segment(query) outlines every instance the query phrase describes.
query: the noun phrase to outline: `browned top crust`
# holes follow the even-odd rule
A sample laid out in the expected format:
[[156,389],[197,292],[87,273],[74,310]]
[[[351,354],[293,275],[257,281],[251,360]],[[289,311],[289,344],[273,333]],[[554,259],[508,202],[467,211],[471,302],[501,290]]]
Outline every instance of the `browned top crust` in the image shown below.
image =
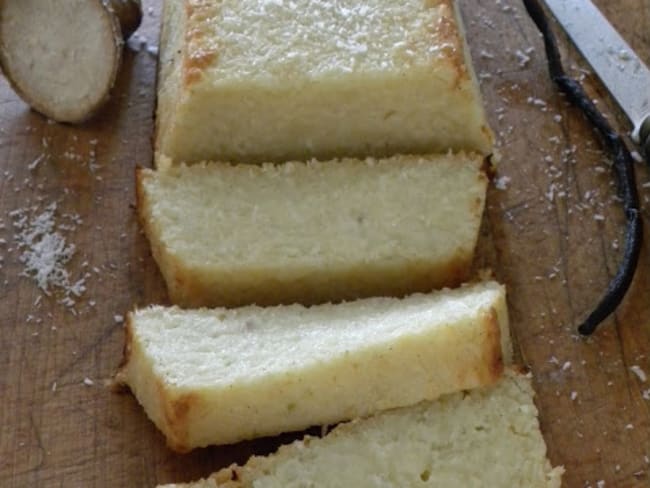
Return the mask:
[[[340,42],[330,45],[326,42],[317,45],[322,52],[308,57],[313,61],[321,53],[324,60],[337,52],[346,55],[365,54],[365,49],[372,50],[374,43],[375,55],[381,51],[380,57],[389,70],[399,69],[420,63],[431,64],[432,69],[437,70],[444,66],[453,87],[458,88],[470,78],[467,66],[463,30],[457,17],[453,0],[428,0],[424,6],[428,14],[426,23],[419,24],[413,20],[421,13],[416,10],[421,4],[415,3],[411,6],[407,0],[392,5],[406,4],[405,8],[412,8],[412,16],[401,15],[400,21],[416,27],[400,38],[398,50],[391,50],[369,38],[367,45],[349,47]],[[220,69],[219,60],[231,54],[227,52],[234,44],[230,37],[236,35],[250,37],[247,30],[242,28],[242,32],[231,32],[223,20],[225,10],[233,10],[232,2],[211,0],[182,0],[184,20],[181,49],[176,53],[181,59],[183,86],[188,87],[202,80],[210,69]],[[287,62],[287,52],[282,49],[274,51],[273,43],[300,51],[303,46],[294,39],[277,35],[278,16],[268,22],[276,22],[274,35],[259,40],[268,43],[268,52],[272,54],[262,63],[279,65]],[[344,8],[337,14],[333,6],[331,18],[323,19],[329,24],[344,25],[347,16],[355,16],[360,20],[359,33],[363,37],[372,37],[375,32],[365,32],[364,18],[369,25],[373,22],[373,13]],[[293,13],[280,17],[280,27],[285,33],[300,30],[301,9],[308,13],[314,6],[299,5]],[[237,2],[242,12],[259,8],[264,2],[252,0],[247,2]],[[287,76],[305,75],[309,70],[297,63],[297,69],[285,71]],[[256,52],[246,53],[252,66],[256,61]],[[264,75],[273,74],[273,69],[267,71],[261,66]],[[242,19],[242,24],[248,23],[249,19]],[[266,30],[261,28],[253,32]]]

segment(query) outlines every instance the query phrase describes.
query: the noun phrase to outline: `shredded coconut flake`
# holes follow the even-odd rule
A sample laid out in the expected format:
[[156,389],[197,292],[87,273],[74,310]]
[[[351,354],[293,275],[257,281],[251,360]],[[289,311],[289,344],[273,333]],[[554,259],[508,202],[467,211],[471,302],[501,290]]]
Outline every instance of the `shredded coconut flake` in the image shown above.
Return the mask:
[[28,169],[31,171],[35,170],[40,163],[44,160],[46,156],[45,154],[42,154],[36,158],[33,162],[28,165]]
[[531,59],[529,55],[518,49],[517,51],[516,49],[515,55],[519,63],[520,68],[521,67],[526,67],[529,63]]
[[159,49],[158,46],[154,45],[148,45],[146,49],[147,53],[153,57],[157,57],[159,53]]
[[506,190],[508,186],[511,181],[511,178],[507,176],[503,176],[498,178],[495,180],[495,187],[499,190]]
[[68,243],[64,233],[73,231],[81,221],[77,215],[63,215],[63,222],[57,222],[57,203],[51,203],[40,214],[37,208],[13,210],[10,214],[15,232],[14,237],[18,249],[22,252],[19,259],[24,266],[21,275],[31,277],[45,294],[49,296],[53,289],[59,288],[65,293],[60,302],[66,306],[71,307],[76,303],[73,297],[80,297],[85,290],[85,277],[74,281],[66,266],[73,256],[76,250],[75,244]]
[[637,365],[634,365],[630,367],[630,369],[638,378],[641,382],[646,382],[647,378],[647,376],[645,372],[641,367]]

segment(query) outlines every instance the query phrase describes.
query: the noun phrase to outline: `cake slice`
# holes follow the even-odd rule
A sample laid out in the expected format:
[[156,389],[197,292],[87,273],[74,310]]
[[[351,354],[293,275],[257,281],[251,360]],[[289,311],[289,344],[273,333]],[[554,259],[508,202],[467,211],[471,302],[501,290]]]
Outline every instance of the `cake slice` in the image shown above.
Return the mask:
[[398,156],[383,160],[346,160],[323,163],[288,163],[281,165],[233,165],[218,163],[183,166],[164,171],[139,170],[137,174],[138,212],[167,285],[172,302],[183,307],[261,305],[301,303],[306,305],[374,296],[400,296],[460,284],[468,278],[483,211],[487,179],[481,170],[482,160],[478,155],[448,155],[439,156]]
[[485,154],[491,153],[493,137],[486,120],[459,17],[451,0],[378,0],[322,2],[300,0],[166,0],[161,41],[156,140],[157,164],[214,160],[237,162],[274,162],[356,156],[386,156],[398,153],[419,153],[472,150]]
[[215,444],[226,444],[370,415],[381,410],[413,404],[451,392],[492,384],[501,376],[504,361],[510,362],[511,351],[503,288],[492,281],[458,289],[404,298],[372,298],[335,305],[322,305],[309,308],[299,305],[264,308],[253,306],[238,309],[186,310],[156,306],[136,311],[127,317],[125,359],[117,377],[118,382],[129,386],[151,419],[165,435],[171,448],[180,451]]
[[539,428],[530,377],[509,372],[495,386],[446,396],[434,402],[424,402],[414,406],[385,412],[371,418],[340,425],[323,438],[306,437],[280,449],[267,457],[253,457],[242,467],[234,465],[196,483],[164,485],[159,488],[282,488],[314,487],[323,488],[409,488],[430,487],[497,488],[502,487],[557,488],[561,486],[562,467],[552,467],[546,456],[546,447]]

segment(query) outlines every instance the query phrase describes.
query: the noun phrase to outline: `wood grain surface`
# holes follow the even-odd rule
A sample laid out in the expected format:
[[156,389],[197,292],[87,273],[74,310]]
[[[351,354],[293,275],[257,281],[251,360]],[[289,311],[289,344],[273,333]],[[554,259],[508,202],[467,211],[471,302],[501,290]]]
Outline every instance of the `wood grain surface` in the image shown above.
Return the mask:
[[[155,90],[156,56],[132,41],[110,105],[97,119],[83,126],[54,125],[31,111],[0,80],[0,440],[0,487],[60,486],[65,487],[150,487],[160,482],[193,480],[233,461],[244,462],[251,453],[265,453],[293,436],[201,450],[183,456],[172,453],[131,395],[112,393],[106,385],[121,359],[123,334],[119,316],[135,306],[166,301],[164,286],[134,216],[134,166],[150,166]],[[549,81],[540,38],[517,0],[461,0],[470,45],[502,159],[498,167],[499,188],[491,185],[476,266],[490,266],[508,287],[512,328],[522,360],[533,369],[542,426],[552,462],[566,466],[565,486],[620,487],[650,486],[650,381],[643,382],[631,367],[650,373],[650,244],[644,247],[633,288],[621,308],[590,340],[577,337],[574,327],[598,301],[621,256],[623,217],[606,157],[585,119],[565,102]],[[69,214],[77,214],[82,223],[63,226],[62,233],[77,249],[67,267],[73,279],[86,278],[86,290],[72,308],[60,302],[61,294],[44,295],[23,271],[14,225],[19,208],[33,216],[55,201],[58,206],[57,223],[75,223]],[[650,61],[650,2],[642,0],[601,1],[596,2],[646,62]],[[617,126],[627,131],[628,125],[581,59],[561,35],[566,63]],[[157,42],[160,5],[150,0],[141,33],[153,47]],[[642,162],[636,167],[645,223],[649,229],[650,175]]]

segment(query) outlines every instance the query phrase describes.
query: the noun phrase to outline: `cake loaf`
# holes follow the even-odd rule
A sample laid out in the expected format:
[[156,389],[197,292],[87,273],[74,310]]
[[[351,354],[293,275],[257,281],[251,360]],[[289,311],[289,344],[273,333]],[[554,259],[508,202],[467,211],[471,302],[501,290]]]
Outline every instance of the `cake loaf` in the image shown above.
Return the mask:
[[301,303],[306,305],[374,296],[400,296],[459,284],[468,278],[483,211],[487,179],[481,170],[481,157],[461,154],[434,157],[398,156],[383,160],[346,160],[323,163],[287,163],[283,165],[233,165],[216,163],[176,167],[166,171],[140,170],[137,175],[138,212],[151,245],[153,254],[164,276],[172,302],[183,307],[261,305]]
[[409,488],[432,487],[494,488],[501,487],[560,488],[563,467],[552,467],[546,456],[546,447],[539,428],[530,377],[508,371],[495,386],[446,396],[436,401],[382,413],[374,417],[340,425],[323,438],[308,437],[280,449],[267,457],[253,457],[243,466],[232,466],[194,483],[165,485],[159,488],[289,488],[307,487],[330,488]]
[[493,281],[456,289],[404,298],[371,298],[341,304],[307,307],[296,305],[263,308],[252,306],[237,309],[191,310],[154,306],[129,314],[126,326],[125,360],[116,378],[120,383],[128,385],[151,419],[165,435],[170,448],[180,451],[211,445],[226,444],[370,415],[382,410],[413,404],[451,392],[492,384],[501,376],[504,362],[511,362],[511,352],[504,289]]
[[157,165],[216,160],[235,162],[275,162],[342,157],[388,156],[397,153],[421,153],[469,150],[490,154],[493,138],[485,117],[461,25],[452,0],[378,0],[325,2],[304,0],[166,0],[161,41],[156,140]]

